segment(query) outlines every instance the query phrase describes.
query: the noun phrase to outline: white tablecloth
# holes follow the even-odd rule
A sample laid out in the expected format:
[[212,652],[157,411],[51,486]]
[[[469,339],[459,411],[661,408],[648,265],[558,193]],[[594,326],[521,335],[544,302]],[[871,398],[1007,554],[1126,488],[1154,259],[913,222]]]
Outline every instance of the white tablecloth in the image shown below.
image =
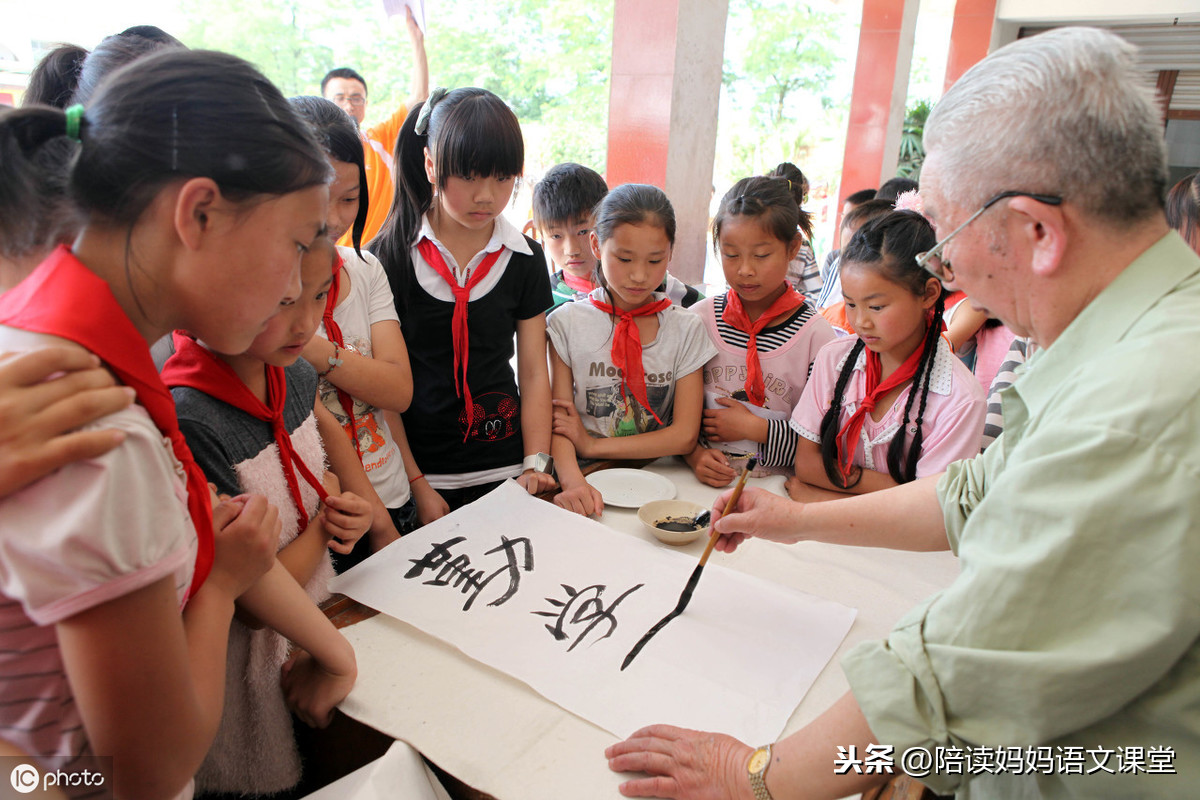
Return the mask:
[[[457,650],[395,619],[380,615],[343,630],[356,649],[359,682],[340,708],[348,715],[409,744],[458,779],[501,800],[552,800],[620,797],[616,787],[625,777],[609,771],[602,750],[616,740],[611,734],[561,709],[513,678],[471,660]],[[849,688],[838,663],[842,654],[860,641],[882,638],[911,605],[948,585],[958,574],[957,560],[949,552],[923,553],[805,543],[791,547],[752,539],[731,555],[713,554],[724,565],[858,608],[859,614],[846,640],[789,720],[786,733],[797,731],[826,709]],[[673,480],[680,498],[710,506],[719,491],[699,483],[683,462],[663,458],[646,468]],[[600,520],[615,530],[656,542],[631,509],[607,508]],[[752,479],[749,484],[782,493],[783,478]],[[701,539],[682,548],[698,558],[707,540]]]

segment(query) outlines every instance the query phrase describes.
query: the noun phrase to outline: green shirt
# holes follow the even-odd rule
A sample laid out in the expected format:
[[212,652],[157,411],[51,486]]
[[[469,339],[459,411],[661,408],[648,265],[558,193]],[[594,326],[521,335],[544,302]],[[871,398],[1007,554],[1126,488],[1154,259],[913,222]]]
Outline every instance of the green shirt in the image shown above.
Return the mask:
[[[985,747],[972,767],[923,779],[936,791],[971,798],[1136,798],[1196,796],[1200,775],[1200,354],[1200,260],[1173,231],[1132,262],[1071,324],[1003,395],[1005,432],[980,458],[953,464],[937,486],[949,540],[961,563],[961,576],[948,588],[909,613],[883,642],[866,642],[848,653],[842,664],[873,732],[899,756],[907,747]],[[1036,747],[1024,767],[976,772],[997,747]],[[1044,754],[1055,760],[1049,770],[1034,757]],[[1140,752],[1142,773],[1118,772],[1137,763]],[[1146,774],[1164,766],[1179,774]]]

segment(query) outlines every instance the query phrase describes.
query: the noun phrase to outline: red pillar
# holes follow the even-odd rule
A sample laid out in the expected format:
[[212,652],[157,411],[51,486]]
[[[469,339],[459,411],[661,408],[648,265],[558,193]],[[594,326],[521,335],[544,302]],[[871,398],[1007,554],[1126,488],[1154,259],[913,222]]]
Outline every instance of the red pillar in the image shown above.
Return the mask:
[[957,0],[948,55],[944,90],[948,90],[971,66],[980,61],[988,54],[991,43],[996,10],[996,0]]
[[851,104],[839,196],[839,226],[840,209],[848,195],[860,190],[879,186],[885,153],[885,144],[896,78],[897,59],[900,52],[905,0],[864,0]]
[[613,20],[613,49],[611,67],[607,163],[605,176],[610,187],[630,182],[648,183],[664,188],[666,184],[673,87],[675,77],[678,0],[615,0]]

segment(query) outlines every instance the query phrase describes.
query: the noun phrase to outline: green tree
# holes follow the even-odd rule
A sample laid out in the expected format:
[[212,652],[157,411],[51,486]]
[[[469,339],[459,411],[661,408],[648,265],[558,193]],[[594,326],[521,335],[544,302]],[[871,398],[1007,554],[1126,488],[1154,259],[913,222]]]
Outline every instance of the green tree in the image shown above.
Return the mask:
[[923,146],[923,129],[933,106],[929,100],[919,100],[907,109],[900,143],[897,175],[919,181],[925,153]]

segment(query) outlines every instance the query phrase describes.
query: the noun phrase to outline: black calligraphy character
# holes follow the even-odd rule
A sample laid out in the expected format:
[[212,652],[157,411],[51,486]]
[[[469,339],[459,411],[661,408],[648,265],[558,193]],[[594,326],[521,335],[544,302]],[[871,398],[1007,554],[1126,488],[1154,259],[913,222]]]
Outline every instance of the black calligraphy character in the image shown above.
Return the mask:
[[[433,545],[428,553],[420,559],[409,559],[414,565],[403,577],[407,579],[418,578],[426,571],[438,571],[430,580],[423,581],[425,585],[442,586],[452,585],[465,595],[470,595],[463,607],[463,611],[468,611],[485,588],[496,578],[507,572],[509,580],[508,589],[488,606],[499,606],[511,598],[518,590],[521,571],[530,572],[533,568],[533,554],[530,541],[524,537],[513,539],[501,535],[501,544],[485,553],[489,555],[503,551],[506,557],[506,565],[485,576],[484,569],[472,570],[470,557],[464,554],[452,555],[449,549],[466,538],[461,536]],[[515,551],[518,545],[524,545],[524,557],[520,559]]]
[[618,626],[613,613],[624,599],[645,584],[638,584],[617,597],[606,609],[601,598],[607,587],[603,585],[594,585],[579,591],[565,584],[561,584],[569,597],[566,602],[549,597],[545,599],[554,606],[561,607],[561,611],[533,611],[532,614],[549,617],[558,617],[555,625],[546,624],[546,628],[559,642],[567,639],[568,635],[563,629],[568,622],[572,625],[587,624],[568,649],[569,653],[592,632],[600,623],[607,623],[608,630],[593,643],[609,638]]

